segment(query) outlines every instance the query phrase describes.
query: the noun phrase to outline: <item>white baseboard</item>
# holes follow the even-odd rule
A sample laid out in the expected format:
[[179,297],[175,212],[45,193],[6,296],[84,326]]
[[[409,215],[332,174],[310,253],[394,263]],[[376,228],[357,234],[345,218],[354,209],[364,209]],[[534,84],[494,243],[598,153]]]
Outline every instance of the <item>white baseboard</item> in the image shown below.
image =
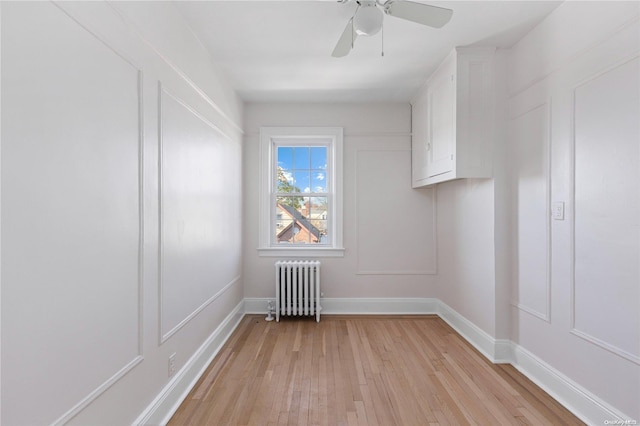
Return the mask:
[[245,298],[244,301],[245,314],[267,314],[267,304],[269,301],[273,302],[275,307],[275,298]]
[[477,326],[444,303],[440,301],[438,314],[444,320],[472,345],[494,364],[510,364],[535,383],[584,422],[590,425],[600,425],[607,421],[616,421],[633,420],[625,415],[584,388],[521,346],[507,339],[495,339]]
[[524,348],[511,341],[512,349],[512,365],[584,422],[590,425],[594,425],[611,424],[615,421],[633,420],[593,394]]
[[510,363],[511,360],[510,341],[506,340],[497,340],[463,316],[443,302],[439,300],[438,309],[438,315],[490,361],[495,364],[506,363]]
[[[509,363],[540,387],[583,421],[591,425],[602,424],[606,421],[623,421],[631,419],[572,380],[524,348],[509,340],[494,338],[440,300],[432,298],[322,298],[322,314],[354,314],[365,315],[370,314],[385,315],[437,314],[482,354],[493,363]],[[268,301],[276,301],[272,298],[246,298],[234,309],[133,424],[166,424],[236,327],[245,314],[266,314]]]
[[[425,298],[321,298],[321,314],[346,315],[354,314],[361,315],[414,315],[437,314],[439,299]],[[275,298],[245,298],[245,312],[248,314],[266,314],[267,308],[267,303],[272,300],[275,304]]]
[[177,410],[221,348],[236,328],[245,314],[244,299],[232,311],[167,384],[152,402],[132,424],[137,425],[165,425]]
[[495,339],[494,342],[494,359],[493,363],[498,364],[511,364],[513,361],[513,357],[512,342],[507,339]]
[[[444,303],[435,298],[321,298],[321,314],[354,315],[416,315],[437,314],[493,363],[509,363],[511,359],[511,346],[509,340],[497,340],[471,322]],[[274,298],[245,298],[245,314],[266,314],[268,301],[276,302]]]
[[437,314],[438,300],[430,298],[321,298],[322,314],[336,314],[381,315],[414,315]]

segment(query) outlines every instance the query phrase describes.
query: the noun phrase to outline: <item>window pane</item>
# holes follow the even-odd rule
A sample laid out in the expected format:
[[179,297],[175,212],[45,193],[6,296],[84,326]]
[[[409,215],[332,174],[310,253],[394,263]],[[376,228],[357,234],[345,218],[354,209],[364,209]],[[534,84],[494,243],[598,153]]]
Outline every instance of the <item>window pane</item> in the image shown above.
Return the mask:
[[289,243],[293,242],[293,226],[296,213],[296,209],[303,203],[296,197],[277,197],[276,204],[276,225],[275,230],[277,243]]
[[287,240],[291,239],[291,234],[289,231],[291,228],[292,220],[281,220],[276,222],[276,227],[275,231],[276,235],[276,243],[287,242],[291,242]]
[[315,219],[319,219],[326,220],[327,210],[327,206],[328,202],[327,197],[312,197],[310,200],[310,218]]
[[311,169],[321,169],[326,170],[327,166],[327,147],[311,147]]
[[[304,201],[304,197],[277,197],[277,208],[279,208],[276,213],[276,218],[279,213],[285,218],[293,219],[294,212],[302,208]],[[291,207],[293,209],[288,209],[287,207]]]
[[277,165],[284,170],[291,170],[293,167],[293,147],[278,147],[277,152]]
[[310,169],[310,147],[293,147],[294,155],[294,169]]
[[278,167],[277,174],[277,186],[276,192],[281,193],[300,192],[299,191],[294,184],[295,179],[291,171],[284,170]]
[[306,171],[294,171],[294,183],[295,187],[297,187],[299,192],[310,192],[311,188],[310,179],[310,173],[307,169]]
[[310,199],[309,206],[309,214],[308,218],[310,222],[317,230],[319,237],[317,242],[321,243],[328,244],[327,238],[328,232],[327,226],[328,222],[327,217],[328,212],[327,207],[328,201],[328,197],[314,197]]
[[322,170],[313,170],[311,173],[311,191],[318,193],[327,193],[326,186],[327,188],[326,176],[326,172]]
[[277,197],[276,212],[276,242],[284,244],[310,244],[327,243],[326,238],[327,233],[326,206],[326,197]]

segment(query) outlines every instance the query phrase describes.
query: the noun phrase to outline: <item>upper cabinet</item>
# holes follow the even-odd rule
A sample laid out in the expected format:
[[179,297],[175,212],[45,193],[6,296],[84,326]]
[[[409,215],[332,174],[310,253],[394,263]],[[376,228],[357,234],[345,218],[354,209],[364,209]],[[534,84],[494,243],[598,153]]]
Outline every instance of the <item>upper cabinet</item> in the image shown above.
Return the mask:
[[431,76],[412,102],[412,184],[414,188],[460,178],[484,178],[492,176],[492,164],[493,152],[492,145],[494,116],[493,101],[493,68],[494,48],[455,48]]

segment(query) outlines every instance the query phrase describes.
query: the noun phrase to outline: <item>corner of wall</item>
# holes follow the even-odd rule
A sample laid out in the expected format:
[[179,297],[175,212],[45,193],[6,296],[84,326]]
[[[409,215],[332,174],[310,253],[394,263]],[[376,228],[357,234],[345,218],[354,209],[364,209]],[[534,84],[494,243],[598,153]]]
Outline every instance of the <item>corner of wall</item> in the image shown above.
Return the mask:
[[166,425],[211,363],[220,350],[240,323],[245,314],[245,302],[243,299],[229,314],[194,353],[184,365],[143,411],[133,423],[135,425]]
[[511,290],[510,283],[511,265],[514,259],[512,255],[513,251],[510,245],[510,210],[511,200],[509,190],[510,184],[508,179],[507,136],[507,98],[508,94],[507,77],[507,56],[510,49],[498,49],[494,62],[494,97],[495,112],[494,125],[495,129],[494,135],[494,224],[495,272],[495,334],[496,338],[508,339],[510,335],[510,311]]

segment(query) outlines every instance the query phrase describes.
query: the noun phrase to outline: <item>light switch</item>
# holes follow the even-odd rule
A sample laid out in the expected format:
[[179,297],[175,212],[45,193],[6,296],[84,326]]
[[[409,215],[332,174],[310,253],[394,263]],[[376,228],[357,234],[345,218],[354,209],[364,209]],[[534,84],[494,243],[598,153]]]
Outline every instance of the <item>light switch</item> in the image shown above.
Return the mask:
[[564,220],[564,202],[555,202],[553,203],[552,212],[552,216],[554,220]]

